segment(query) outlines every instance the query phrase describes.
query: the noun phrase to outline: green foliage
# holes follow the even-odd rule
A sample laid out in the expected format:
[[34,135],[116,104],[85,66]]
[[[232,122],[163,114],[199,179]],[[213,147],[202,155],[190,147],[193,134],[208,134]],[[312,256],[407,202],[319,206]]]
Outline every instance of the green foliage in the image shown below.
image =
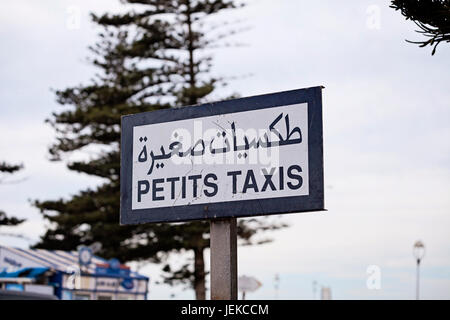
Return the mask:
[[12,165],[7,163],[3,161],[4,162],[0,162],[0,172],[3,173],[8,173],[10,174],[15,172],[18,171],[23,168],[23,165]]
[[414,21],[416,25],[420,28],[417,32],[422,34],[429,39],[422,41],[407,41],[412,43],[419,44],[420,47],[424,47],[428,45],[433,46],[432,55],[434,55],[438,44],[442,42],[450,42],[450,0],[393,0],[390,7],[400,11],[407,19]]
[[[68,168],[77,172],[104,178],[104,183],[94,189],[82,191],[68,199],[45,201],[35,201],[35,205],[52,224],[36,247],[40,248],[72,250],[81,244],[88,245],[97,241],[102,242],[102,251],[98,254],[106,258],[116,257],[122,261],[141,261],[164,262],[172,252],[194,252],[195,265],[185,265],[177,271],[165,265],[166,282],[171,284],[182,283],[194,288],[199,299],[205,299],[205,273],[203,261],[203,250],[209,247],[209,223],[203,221],[179,224],[146,224],[134,226],[119,226],[120,173],[120,119],[122,115],[202,103],[221,80],[209,76],[211,57],[204,54],[204,49],[215,41],[207,39],[203,28],[205,19],[226,9],[232,9],[236,7],[233,1],[217,0],[140,0],[123,1],[133,8],[126,14],[92,16],[94,22],[103,28],[97,43],[89,49],[93,52],[92,62],[100,71],[89,85],[81,85],[56,92],[57,100],[65,109],[54,113],[48,121],[57,131],[57,141],[49,150],[54,160],[61,160],[63,155],[83,151],[93,146],[102,151],[98,156],[87,160],[68,162]],[[239,233],[246,244],[251,244],[257,230],[275,229],[286,225],[280,224],[268,224],[266,220],[239,223]]]
[[24,219],[20,219],[13,217],[7,217],[5,212],[1,211],[0,212],[0,226],[15,226],[25,221]]
[[[6,213],[2,211],[0,211],[0,226],[13,226],[18,225],[25,221],[24,219],[20,219],[13,217],[7,217]],[[0,173],[7,174],[11,174],[20,170],[23,168],[23,165],[12,165],[5,162],[0,162]],[[0,181],[1,183],[1,178]]]

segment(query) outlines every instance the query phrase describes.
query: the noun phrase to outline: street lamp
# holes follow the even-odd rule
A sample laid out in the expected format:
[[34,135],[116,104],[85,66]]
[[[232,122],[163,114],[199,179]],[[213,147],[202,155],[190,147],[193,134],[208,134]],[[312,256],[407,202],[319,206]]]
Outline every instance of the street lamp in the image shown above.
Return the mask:
[[420,263],[423,258],[425,254],[425,245],[420,241],[416,241],[413,247],[413,255],[416,260],[417,264],[417,270],[416,289],[416,300],[419,300],[419,271]]

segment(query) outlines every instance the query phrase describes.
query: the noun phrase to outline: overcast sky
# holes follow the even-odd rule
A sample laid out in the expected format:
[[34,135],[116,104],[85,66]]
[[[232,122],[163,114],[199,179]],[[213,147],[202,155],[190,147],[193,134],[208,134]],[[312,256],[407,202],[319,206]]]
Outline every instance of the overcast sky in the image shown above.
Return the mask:
[[[430,48],[420,48],[404,41],[421,39],[414,24],[389,7],[387,1],[347,1],[345,5],[339,1],[253,0],[247,8],[221,16],[233,20],[243,19],[250,30],[237,36],[236,40],[249,45],[215,52],[214,74],[228,77],[239,76],[226,90],[217,91],[212,98],[219,99],[231,91],[246,96],[323,85],[325,176],[325,204],[328,211],[320,213],[285,215],[281,219],[290,224],[290,228],[272,233],[273,243],[260,246],[239,248],[239,273],[256,277],[264,284],[247,298],[313,299],[313,280],[324,286],[330,286],[334,299],[413,299],[415,294],[415,262],[412,255],[412,246],[417,239],[424,240],[427,250],[422,266],[421,294],[423,298],[450,299],[450,44],[441,44],[433,57]],[[24,163],[25,169],[10,179],[25,181],[0,185],[0,208],[9,214],[28,219],[18,228],[2,228],[0,232],[23,232],[30,240],[26,241],[0,235],[0,244],[26,247],[44,233],[46,224],[29,200],[68,197],[89,186],[96,186],[101,180],[70,172],[63,162],[49,162],[47,149],[54,139],[54,131],[43,122],[55,111],[61,110],[51,90],[88,82],[96,70],[86,62],[87,46],[95,42],[97,31],[89,19],[89,12],[118,11],[121,7],[119,1],[30,1],[18,0],[0,3],[0,160]],[[152,278],[150,299],[194,298],[193,292],[155,284],[159,266],[149,265],[140,270]],[[376,265],[381,273],[381,288],[373,291],[367,287],[368,267]],[[70,24],[76,11],[80,11],[80,25]],[[278,295],[274,287],[275,273],[280,277]]]

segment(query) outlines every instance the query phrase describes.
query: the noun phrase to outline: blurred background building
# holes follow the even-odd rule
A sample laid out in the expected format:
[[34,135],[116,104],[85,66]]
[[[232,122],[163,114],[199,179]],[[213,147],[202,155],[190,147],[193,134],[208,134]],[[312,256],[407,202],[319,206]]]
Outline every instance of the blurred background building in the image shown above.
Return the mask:
[[96,256],[87,257],[87,263],[83,264],[82,260],[83,250],[73,251],[30,249],[22,249],[0,246],[0,289],[29,292],[52,296],[65,300],[147,300],[149,278],[133,271],[127,266],[114,259],[108,261]]

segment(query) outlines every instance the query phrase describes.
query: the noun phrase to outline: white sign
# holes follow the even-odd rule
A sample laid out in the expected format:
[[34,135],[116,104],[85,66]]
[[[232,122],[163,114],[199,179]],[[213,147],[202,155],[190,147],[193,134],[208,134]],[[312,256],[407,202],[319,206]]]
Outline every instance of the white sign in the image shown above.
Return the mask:
[[307,104],[304,103],[261,110],[233,113],[194,119],[139,126],[134,127],[132,209],[139,209],[267,198],[308,195],[308,127]]
[[238,279],[238,290],[242,292],[253,292],[260,288],[263,284],[255,278],[254,277],[250,277],[243,275],[245,276],[240,276]]

